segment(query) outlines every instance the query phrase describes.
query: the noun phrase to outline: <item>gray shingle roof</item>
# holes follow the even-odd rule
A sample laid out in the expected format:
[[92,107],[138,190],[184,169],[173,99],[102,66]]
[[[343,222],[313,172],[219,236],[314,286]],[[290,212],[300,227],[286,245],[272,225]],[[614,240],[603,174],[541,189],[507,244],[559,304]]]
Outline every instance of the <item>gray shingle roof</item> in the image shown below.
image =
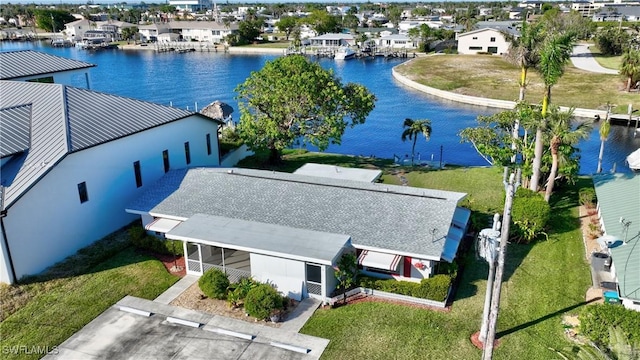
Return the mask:
[[198,213],[220,216],[311,230],[350,235],[354,245],[364,248],[391,250],[400,254],[439,260],[457,203],[466,194],[452,192],[364,182],[315,177],[249,169],[234,169],[229,173],[229,169],[211,168],[171,171],[126,208],[130,211],[151,214],[155,216],[185,220]]
[[54,73],[93,67],[97,65],[79,61],[60,57],[30,50],[18,51],[0,52],[0,80],[7,80],[30,76]]
[[[0,81],[0,125],[3,129],[1,143],[5,143],[5,127],[14,131],[11,136],[16,139],[8,142],[12,148],[18,148],[24,145],[25,137],[30,136],[29,150],[26,157],[13,160],[2,166],[2,184],[4,188],[4,197],[0,209],[6,209],[62,159],[68,153],[78,151],[187,117],[191,115],[206,118],[202,115],[188,111],[170,107],[63,85],[13,81]],[[28,119],[26,111],[18,111],[17,108],[31,109]],[[31,126],[23,126],[27,119]],[[23,123],[22,127],[13,123]]]
[[[3,139],[0,143],[0,158],[19,153],[25,151],[29,148],[30,140],[31,114],[31,105],[28,104],[0,110],[0,139]],[[10,119],[12,121],[4,121],[3,118]]]

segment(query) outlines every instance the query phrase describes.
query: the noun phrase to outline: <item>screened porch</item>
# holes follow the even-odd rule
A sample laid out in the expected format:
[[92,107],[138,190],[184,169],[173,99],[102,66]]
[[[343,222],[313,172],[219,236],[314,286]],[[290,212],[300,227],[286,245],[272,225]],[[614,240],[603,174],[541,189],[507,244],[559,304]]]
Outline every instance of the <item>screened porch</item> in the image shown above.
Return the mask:
[[231,282],[237,282],[241,277],[251,277],[250,253],[245,251],[230,249],[185,241],[184,244],[187,261],[186,267],[189,274],[201,275],[206,271],[212,268],[218,268],[227,274]]

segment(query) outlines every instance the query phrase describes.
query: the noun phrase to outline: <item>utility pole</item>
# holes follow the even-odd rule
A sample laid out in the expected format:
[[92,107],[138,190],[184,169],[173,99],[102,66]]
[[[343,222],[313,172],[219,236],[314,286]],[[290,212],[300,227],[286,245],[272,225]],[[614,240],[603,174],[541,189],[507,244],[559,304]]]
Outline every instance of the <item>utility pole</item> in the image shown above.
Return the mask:
[[497,249],[496,242],[500,235],[499,229],[500,227],[499,214],[494,215],[493,225],[491,229],[484,229],[479,233],[480,238],[479,241],[482,241],[483,254],[482,255],[489,264],[489,273],[487,282],[481,327],[478,336],[478,340],[484,345],[487,335],[491,301],[495,274]]
[[499,308],[502,281],[504,270],[507,242],[508,242],[511,213],[515,192],[520,183],[521,169],[518,168],[515,174],[513,173],[510,175],[508,183],[505,181],[506,195],[500,240],[500,247],[498,255],[494,286],[492,294],[487,335],[484,343],[483,360],[492,360]]

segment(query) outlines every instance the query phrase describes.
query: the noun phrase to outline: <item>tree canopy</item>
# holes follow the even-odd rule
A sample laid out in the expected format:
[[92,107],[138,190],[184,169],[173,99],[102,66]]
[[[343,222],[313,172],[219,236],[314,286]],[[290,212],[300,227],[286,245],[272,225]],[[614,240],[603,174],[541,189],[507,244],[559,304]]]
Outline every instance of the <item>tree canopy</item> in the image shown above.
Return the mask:
[[75,19],[69,12],[62,10],[37,9],[34,11],[36,22],[36,26],[41,29],[51,32],[59,32],[65,29],[64,24],[74,21]]
[[367,116],[374,108],[376,97],[363,86],[352,83],[342,84],[332,71],[328,70],[300,55],[293,55],[280,58],[267,62],[261,70],[252,72],[245,82],[235,87],[241,115],[238,127],[239,133],[244,142],[253,150],[269,150],[271,162],[279,162],[281,150],[291,146],[296,140],[316,146],[321,151],[325,149],[332,143],[339,144],[346,127],[364,123]]

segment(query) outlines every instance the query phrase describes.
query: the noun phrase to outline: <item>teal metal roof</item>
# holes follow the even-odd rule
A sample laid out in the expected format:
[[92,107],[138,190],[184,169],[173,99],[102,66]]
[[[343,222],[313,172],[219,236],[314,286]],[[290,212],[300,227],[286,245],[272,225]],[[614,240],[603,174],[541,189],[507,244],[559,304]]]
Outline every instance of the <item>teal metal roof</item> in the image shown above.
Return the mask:
[[[631,174],[603,174],[594,176],[593,179],[597,196],[603,227],[606,234],[616,236],[626,243],[610,249],[618,280],[621,297],[640,301],[640,176]],[[623,224],[630,223],[626,228]]]

